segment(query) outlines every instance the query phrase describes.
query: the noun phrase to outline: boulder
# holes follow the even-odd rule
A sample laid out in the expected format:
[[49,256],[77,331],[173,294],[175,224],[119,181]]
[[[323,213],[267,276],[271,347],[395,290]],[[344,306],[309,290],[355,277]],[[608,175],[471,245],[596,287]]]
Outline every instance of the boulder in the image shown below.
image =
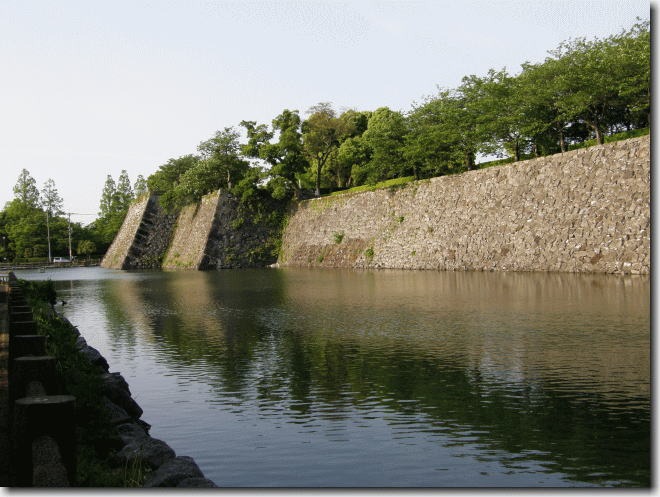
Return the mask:
[[110,369],[106,359],[102,356],[98,350],[88,345],[86,345],[79,349],[82,354],[86,357],[89,362],[106,372]]
[[116,456],[119,462],[123,464],[131,464],[137,461],[141,461],[145,463],[152,469],[158,468],[163,465],[166,461],[173,459],[176,455],[173,449],[167,445],[164,441],[146,436],[145,438],[132,442],[124,447]]
[[146,431],[138,424],[134,422],[117,425],[116,429],[119,436],[126,446],[148,437]]
[[196,478],[204,478],[204,475],[192,458],[187,456],[179,456],[167,461],[152,473],[148,477],[143,486],[147,488],[160,487],[175,487],[180,483],[187,479]]
[[127,413],[124,409],[114,403],[106,396],[102,396],[101,401],[108,416],[112,425],[117,425],[130,422],[132,419]]
[[103,384],[101,393],[107,396],[112,402],[125,410],[129,416],[136,419],[140,418],[143,412],[142,408],[137,404],[131,396],[127,383],[119,373],[106,373],[101,376]]
[[148,435],[151,428],[151,425],[141,419],[137,419],[135,422],[144,429]]
[[177,488],[218,488],[216,484],[212,481],[206,478],[198,477],[192,478],[187,478],[183,480],[177,484]]

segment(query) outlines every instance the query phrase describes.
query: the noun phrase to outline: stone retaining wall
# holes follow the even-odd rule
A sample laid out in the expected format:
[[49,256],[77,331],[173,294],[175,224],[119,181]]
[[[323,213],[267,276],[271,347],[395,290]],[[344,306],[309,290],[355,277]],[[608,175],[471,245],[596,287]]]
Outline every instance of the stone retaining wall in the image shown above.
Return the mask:
[[218,194],[206,195],[198,204],[188,205],[181,210],[178,216],[171,242],[163,261],[162,268],[167,269],[199,269],[204,261],[209,234],[214,224],[219,198]]
[[176,215],[168,213],[161,207],[157,196],[152,195],[139,200],[131,205],[120,229],[113,242],[101,262],[102,267],[117,269],[149,269],[160,268],[163,257],[170,243],[174,226],[176,219]]
[[136,234],[148,204],[149,198],[144,198],[132,204],[129,209],[120,229],[104,257],[101,263],[102,267],[122,270],[128,256],[129,251],[135,240]]
[[650,137],[646,136],[492,168],[415,182],[401,188],[327,197],[302,202],[290,220],[284,234],[279,265],[369,268],[637,273],[646,274],[650,272]]
[[223,191],[217,191],[203,197],[199,203],[189,205],[180,210],[178,214],[170,214],[163,210],[156,195],[132,204],[116,237],[101,263],[103,267],[115,269],[213,269],[247,267],[262,267],[276,262],[274,247],[280,228],[267,220],[263,221],[257,220],[258,216],[231,195]]

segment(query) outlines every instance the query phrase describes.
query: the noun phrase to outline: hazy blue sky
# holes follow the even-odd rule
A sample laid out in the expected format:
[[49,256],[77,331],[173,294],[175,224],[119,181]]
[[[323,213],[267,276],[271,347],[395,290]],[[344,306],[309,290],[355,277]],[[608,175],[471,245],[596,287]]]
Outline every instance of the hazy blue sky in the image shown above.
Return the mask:
[[[540,61],[562,41],[574,37],[603,37],[631,27],[637,17],[648,19],[650,2],[634,0],[466,0],[332,1],[106,0],[0,0],[0,144],[2,167],[0,206],[13,198],[12,188],[22,168],[28,169],[41,188],[48,177],[54,180],[69,211],[95,214],[107,173],[116,178],[125,168],[133,181],[139,173],[146,177],[170,158],[195,152],[197,144],[225,126],[237,126],[242,119],[268,123],[285,108],[303,111],[321,101],[332,102],[337,109],[373,110],[382,105],[404,111],[440,87],[456,87],[465,74],[484,75],[489,68],[506,68],[515,74],[524,61]],[[93,217],[73,217],[89,223]]]

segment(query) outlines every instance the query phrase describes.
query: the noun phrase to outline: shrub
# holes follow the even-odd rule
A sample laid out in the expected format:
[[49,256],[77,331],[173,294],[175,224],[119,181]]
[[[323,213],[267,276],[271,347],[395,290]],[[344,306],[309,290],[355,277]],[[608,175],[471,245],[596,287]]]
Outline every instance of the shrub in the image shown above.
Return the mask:
[[341,232],[337,232],[333,233],[333,237],[334,241],[336,244],[340,244],[342,241],[345,235],[343,231]]

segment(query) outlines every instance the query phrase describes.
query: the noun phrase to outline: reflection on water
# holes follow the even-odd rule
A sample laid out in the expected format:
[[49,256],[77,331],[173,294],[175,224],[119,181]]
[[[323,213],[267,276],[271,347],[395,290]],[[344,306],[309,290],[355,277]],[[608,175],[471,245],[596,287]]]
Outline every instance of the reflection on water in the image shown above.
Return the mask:
[[[650,279],[643,277],[526,273],[470,273],[315,270],[265,270],[171,273],[149,272],[132,273],[87,269],[53,272],[47,276],[57,279],[68,317],[126,378],[152,427],[152,434],[169,442],[179,454],[192,455],[210,478],[222,486],[646,486],[650,485]],[[45,275],[22,273],[18,276],[41,278]]]

